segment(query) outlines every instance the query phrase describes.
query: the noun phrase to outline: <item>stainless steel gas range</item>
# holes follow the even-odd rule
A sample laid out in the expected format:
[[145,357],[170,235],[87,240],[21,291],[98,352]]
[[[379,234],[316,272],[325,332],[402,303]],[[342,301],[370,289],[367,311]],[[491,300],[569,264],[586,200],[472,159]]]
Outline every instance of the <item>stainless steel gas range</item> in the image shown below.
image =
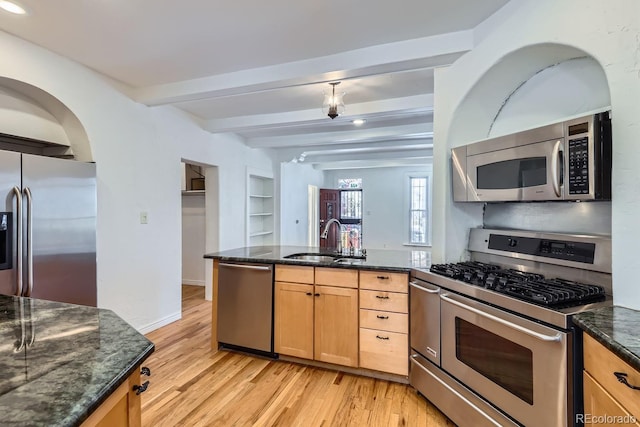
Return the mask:
[[574,373],[581,350],[571,320],[573,314],[605,305],[611,305],[611,243],[608,237],[505,230],[471,229],[468,247],[472,261],[462,263],[432,265],[430,270],[413,270],[410,286],[411,356],[410,383],[461,427],[486,425],[571,426],[578,403]]

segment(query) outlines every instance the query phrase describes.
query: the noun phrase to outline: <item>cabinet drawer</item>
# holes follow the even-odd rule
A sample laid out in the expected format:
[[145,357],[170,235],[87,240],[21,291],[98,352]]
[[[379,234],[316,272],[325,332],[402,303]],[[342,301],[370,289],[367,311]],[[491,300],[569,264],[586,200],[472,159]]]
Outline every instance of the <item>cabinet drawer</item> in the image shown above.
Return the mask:
[[299,283],[314,284],[314,267],[286,265],[275,265],[275,281]]
[[360,271],[360,289],[379,290],[393,292],[408,292],[408,275],[405,273],[392,273],[384,271]]
[[370,310],[366,309],[360,309],[360,326],[363,328],[373,329],[401,333],[408,333],[408,314],[383,311]]
[[[597,382],[586,372],[583,373],[584,383],[584,414],[588,414],[592,419],[598,419],[598,417],[617,417],[622,420],[626,419],[631,420],[631,415]],[[597,425],[597,424],[585,422],[585,426]],[[632,425],[639,426],[638,422],[631,424],[623,424],[626,425]]]
[[317,267],[315,274],[315,283],[319,285],[324,285],[340,287],[357,288],[358,286],[358,270],[352,269],[327,268]]
[[360,328],[360,366],[363,368],[386,372],[401,375],[408,375],[408,335],[391,332]]
[[597,382],[616,400],[630,413],[640,419],[640,390],[635,390],[618,381],[613,372],[621,372],[627,374],[627,381],[634,386],[640,386],[640,373],[618,357],[586,333],[583,336],[584,368],[593,378]]
[[379,291],[360,290],[360,308],[383,311],[388,311],[400,313],[408,313],[408,294]]

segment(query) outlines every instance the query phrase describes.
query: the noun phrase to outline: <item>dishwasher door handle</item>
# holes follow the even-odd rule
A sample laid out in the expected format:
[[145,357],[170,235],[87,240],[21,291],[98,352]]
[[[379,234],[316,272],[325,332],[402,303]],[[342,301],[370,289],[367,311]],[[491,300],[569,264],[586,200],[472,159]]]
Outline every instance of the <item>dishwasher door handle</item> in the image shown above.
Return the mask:
[[271,266],[258,266],[254,265],[236,264],[220,263],[219,266],[229,267],[234,268],[245,269],[258,270],[265,271],[269,271],[271,270]]

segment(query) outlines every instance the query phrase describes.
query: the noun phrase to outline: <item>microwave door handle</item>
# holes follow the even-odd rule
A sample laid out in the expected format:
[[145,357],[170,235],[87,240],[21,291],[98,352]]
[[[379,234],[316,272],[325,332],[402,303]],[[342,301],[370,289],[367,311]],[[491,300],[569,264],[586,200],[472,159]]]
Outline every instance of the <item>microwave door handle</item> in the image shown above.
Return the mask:
[[474,313],[478,315],[499,323],[510,328],[526,334],[537,339],[548,342],[560,342],[562,337],[559,333],[552,336],[539,333],[493,315],[482,311],[457,301],[449,297],[445,294],[441,294],[440,298],[445,301],[450,303],[463,309]]
[[557,197],[561,197],[561,184],[563,170],[559,170],[562,166],[562,150],[561,152],[562,141],[557,141],[554,146],[552,154],[551,163],[551,178],[554,192]]

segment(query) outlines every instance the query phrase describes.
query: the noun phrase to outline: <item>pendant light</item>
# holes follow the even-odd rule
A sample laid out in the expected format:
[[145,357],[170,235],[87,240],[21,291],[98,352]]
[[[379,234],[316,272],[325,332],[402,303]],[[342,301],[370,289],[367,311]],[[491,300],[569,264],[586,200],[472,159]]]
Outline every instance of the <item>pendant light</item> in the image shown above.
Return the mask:
[[332,119],[334,119],[345,112],[345,106],[343,100],[344,92],[336,94],[336,86],[340,84],[340,82],[332,82],[334,83],[329,83],[332,87],[330,93],[325,93],[323,105],[323,112],[327,115]]

